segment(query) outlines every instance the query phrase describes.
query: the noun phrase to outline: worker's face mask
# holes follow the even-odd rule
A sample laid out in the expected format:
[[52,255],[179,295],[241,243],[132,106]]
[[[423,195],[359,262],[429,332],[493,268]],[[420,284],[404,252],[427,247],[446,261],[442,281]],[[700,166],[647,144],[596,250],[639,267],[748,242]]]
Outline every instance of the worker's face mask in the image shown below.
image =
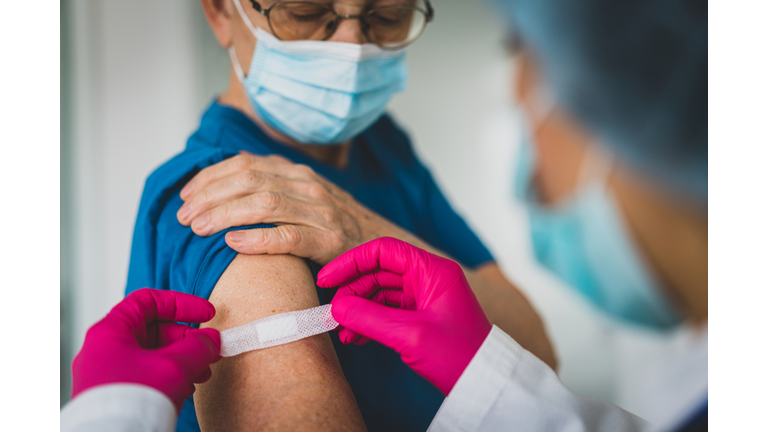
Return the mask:
[[[664,295],[645,262],[633,243],[613,197],[607,187],[606,180],[613,164],[597,151],[589,152],[583,163],[577,192],[566,202],[550,208],[539,204],[532,182],[535,164],[535,149],[529,140],[523,140],[515,176],[515,195],[526,204],[530,218],[530,231],[536,260],[584,295],[601,309],[614,316],[634,323],[659,329],[669,328],[681,322],[681,318],[676,309]],[[543,119],[547,114],[539,112],[536,116]]]
[[404,50],[386,51],[374,44],[359,44],[325,41],[282,41],[260,28],[255,28],[245,14],[239,1],[233,1],[241,17],[257,39],[257,43],[248,74],[245,76],[233,48],[229,48],[230,57],[237,76],[244,86],[252,106],[260,118],[272,127],[299,142],[309,144],[338,144],[353,138],[374,123],[384,112],[387,104],[394,94],[405,90],[408,73]]

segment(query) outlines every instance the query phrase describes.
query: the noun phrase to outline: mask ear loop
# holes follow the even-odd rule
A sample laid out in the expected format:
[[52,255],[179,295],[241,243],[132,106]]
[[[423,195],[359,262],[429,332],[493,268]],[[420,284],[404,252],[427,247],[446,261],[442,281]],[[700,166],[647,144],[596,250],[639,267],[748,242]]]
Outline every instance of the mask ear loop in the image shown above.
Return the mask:
[[234,69],[236,75],[239,81],[243,83],[245,77],[244,72],[240,64],[233,46],[230,46],[228,49],[229,56]]
[[232,0],[235,7],[238,11],[242,19],[251,32],[256,37],[257,30],[245,13],[239,0]]
[[[228,49],[229,56],[237,77],[240,82],[243,83],[245,77],[244,72],[240,64],[233,46],[230,46]],[[245,13],[239,0],[232,0],[232,1],[240,16],[243,21],[249,29],[255,38],[258,40],[257,33],[257,29],[252,23]]]

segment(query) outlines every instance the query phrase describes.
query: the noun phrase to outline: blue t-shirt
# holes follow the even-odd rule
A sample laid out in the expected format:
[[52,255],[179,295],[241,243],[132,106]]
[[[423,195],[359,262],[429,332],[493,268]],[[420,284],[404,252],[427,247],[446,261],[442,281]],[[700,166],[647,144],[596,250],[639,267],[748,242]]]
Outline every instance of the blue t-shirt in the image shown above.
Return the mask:
[[[145,287],[190,293],[207,299],[220,277],[237,254],[224,243],[224,232],[208,237],[200,237],[177,221],[176,214],[183,203],[179,195],[181,188],[200,170],[238,154],[242,149],[260,155],[279,154],[297,163],[305,164],[350,193],[365,206],[446,253],[465,266],[472,267],[491,261],[492,256],[460,216],[456,214],[438,188],[429,172],[417,158],[406,135],[386,115],[355,139],[351,147],[348,166],[343,169],[334,168],[269,138],[260,128],[241,112],[214,102],[203,116],[199,129],[190,137],[184,150],[156,170],[146,181],[134,232],[126,293]],[[436,388],[407,367],[393,350],[374,342],[361,346],[340,344],[336,332],[331,337],[345,376],[353,391],[369,431],[425,431],[445,398]],[[176,430],[185,432],[199,430],[191,397],[182,411]],[[329,303],[334,294],[333,290],[317,289],[321,305]],[[321,266],[309,263],[315,277]]]

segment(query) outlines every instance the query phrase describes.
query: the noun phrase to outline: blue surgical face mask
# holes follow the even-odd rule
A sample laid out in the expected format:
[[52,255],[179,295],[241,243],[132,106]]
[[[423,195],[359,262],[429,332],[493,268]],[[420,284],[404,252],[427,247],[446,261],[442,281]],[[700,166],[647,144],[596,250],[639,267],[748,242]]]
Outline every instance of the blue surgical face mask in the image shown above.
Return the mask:
[[374,44],[357,44],[327,41],[281,41],[262,29],[254,27],[242,9],[239,0],[234,3],[242,18],[258,40],[247,77],[243,73],[233,48],[229,49],[233,66],[247,93],[252,106],[260,118],[270,126],[301,143],[310,144],[338,144],[355,137],[374,123],[384,112],[387,104],[394,94],[405,90],[408,73],[404,50],[386,51]]
[[538,203],[531,181],[535,163],[534,149],[528,140],[522,146],[517,165],[515,183],[515,195],[525,203],[529,213],[532,244],[537,261],[584,295],[601,309],[618,318],[655,329],[667,329],[681,322],[681,317],[676,309],[665,296],[632,241],[624,224],[616,203],[606,186],[605,180],[608,170],[604,159],[595,163],[595,153],[589,155],[584,163],[604,172],[582,182],[574,196],[567,202],[552,208],[546,208]]

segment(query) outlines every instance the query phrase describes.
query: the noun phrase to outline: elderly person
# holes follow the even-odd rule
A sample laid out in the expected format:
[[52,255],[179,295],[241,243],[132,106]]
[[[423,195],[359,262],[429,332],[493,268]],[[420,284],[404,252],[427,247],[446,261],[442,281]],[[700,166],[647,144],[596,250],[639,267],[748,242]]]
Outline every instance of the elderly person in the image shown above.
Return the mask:
[[[223,330],[271,315],[329,303],[334,294],[314,286],[319,267],[352,247],[382,236],[397,237],[460,261],[490,319],[554,368],[556,360],[542,323],[525,298],[502,275],[487,249],[450,205],[413,151],[408,138],[384,111],[392,94],[403,90],[408,75],[403,48],[415,40],[433,17],[433,8],[427,0],[301,2],[201,0],[202,8],[219,43],[231,54],[230,86],[210,107],[182,152],[159,168],[147,180],[136,223],[126,293],[145,287],[183,292],[209,299],[219,313],[203,326]],[[213,375],[183,407],[177,430],[248,430],[267,428],[299,430],[425,430],[445,397],[437,388],[407,367],[394,350],[344,330],[337,336],[320,335],[298,342],[223,359],[212,367]],[[273,254],[239,254],[230,247],[239,235],[287,239],[289,247],[268,250]],[[290,224],[293,216],[303,218],[304,225]],[[234,205],[218,205],[237,197]],[[218,211],[204,211],[214,205]]]

